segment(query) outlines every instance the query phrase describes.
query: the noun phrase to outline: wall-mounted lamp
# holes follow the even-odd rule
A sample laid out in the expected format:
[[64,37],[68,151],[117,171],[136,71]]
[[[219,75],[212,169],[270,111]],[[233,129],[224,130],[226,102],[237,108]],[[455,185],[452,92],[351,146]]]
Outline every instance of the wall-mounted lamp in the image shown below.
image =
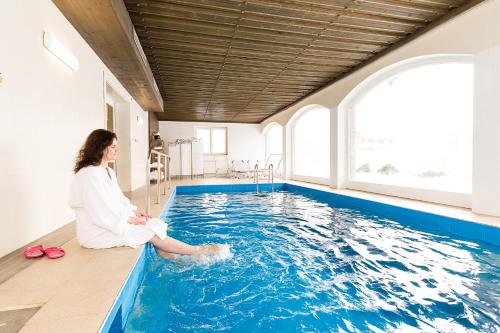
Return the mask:
[[136,117],[137,123],[139,126],[143,126],[144,122],[142,117],[140,116],[138,116]]
[[43,37],[43,43],[46,48],[53,54],[63,62],[74,71],[77,71],[79,67],[79,63],[77,58],[70,52],[56,39],[48,32],[44,32]]

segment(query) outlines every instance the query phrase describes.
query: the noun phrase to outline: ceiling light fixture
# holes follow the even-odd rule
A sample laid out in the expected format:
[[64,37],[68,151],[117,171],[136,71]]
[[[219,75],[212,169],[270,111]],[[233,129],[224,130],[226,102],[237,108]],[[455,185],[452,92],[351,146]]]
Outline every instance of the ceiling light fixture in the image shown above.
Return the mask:
[[74,71],[77,71],[79,67],[79,63],[77,58],[70,52],[56,39],[48,32],[44,32],[43,37],[43,43],[45,47],[48,50]]

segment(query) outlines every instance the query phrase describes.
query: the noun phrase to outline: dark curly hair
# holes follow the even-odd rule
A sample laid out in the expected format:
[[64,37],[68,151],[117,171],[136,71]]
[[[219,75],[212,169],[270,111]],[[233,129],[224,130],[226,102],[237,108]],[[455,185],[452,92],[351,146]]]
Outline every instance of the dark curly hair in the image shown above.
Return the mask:
[[100,164],[103,157],[104,150],[112,144],[114,139],[118,139],[117,138],[116,134],[110,131],[102,129],[97,129],[90,133],[81,149],[80,150],[76,159],[75,166],[73,171],[76,173],[81,169],[87,166],[91,165],[96,166]]

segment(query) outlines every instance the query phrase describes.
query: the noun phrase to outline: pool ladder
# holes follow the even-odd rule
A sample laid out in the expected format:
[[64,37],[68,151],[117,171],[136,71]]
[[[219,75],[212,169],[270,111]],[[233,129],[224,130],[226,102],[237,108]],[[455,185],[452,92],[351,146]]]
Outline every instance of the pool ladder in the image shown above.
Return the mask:
[[270,164],[268,168],[263,169],[259,169],[259,168],[258,164],[255,164],[254,169],[254,182],[256,185],[256,192],[259,193],[259,173],[262,172],[267,172],[267,177],[268,183],[271,182],[271,188],[273,192],[274,190],[274,179],[273,164]]
[[[157,179],[156,180],[156,200],[155,204],[160,204],[160,187],[162,180],[162,171],[163,173],[163,183],[164,183],[162,195],[166,195],[167,183],[169,189],[171,187],[170,162],[170,156],[160,152],[152,149],[148,155],[147,168],[146,196],[147,203],[146,204],[146,212],[149,214],[151,210],[151,168],[156,164]],[[162,159],[164,162],[162,166],[161,165]]]

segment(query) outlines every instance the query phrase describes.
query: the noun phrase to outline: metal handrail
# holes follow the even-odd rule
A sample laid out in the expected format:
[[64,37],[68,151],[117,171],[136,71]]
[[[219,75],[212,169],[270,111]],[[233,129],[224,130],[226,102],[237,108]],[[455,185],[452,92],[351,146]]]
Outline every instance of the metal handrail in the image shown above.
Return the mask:
[[274,190],[274,175],[273,164],[270,164],[269,167],[264,169],[260,169],[258,168],[258,164],[255,164],[254,169],[254,182],[256,185],[256,190],[257,194],[259,191],[258,187],[259,183],[259,171],[267,171],[268,175],[268,184],[270,180],[271,182],[271,187],[273,192]]
[[[277,163],[277,167],[276,168],[277,172],[280,172],[280,167],[282,162],[282,158],[283,154],[273,153],[271,154],[269,154],[266,160],[265,167],[268,167],[273,164],[269,162],[273,156],[278,156],[280,157]],[[277,175],[277,176],[281,177],[281,174]]]
[[[274,173],[273,166],[272,162],[269,166],[269,171],[272,184],[272,193],[274,190]],[[269,183],[269,179],[268,177],[268,181]]]
[[259,190],[258,188],[259,182],[258,173],[259,169],[258,168],[258,164],[255,164],[254,169],[254,181],[256,184],[256,191],[258,194]]
[[157,179],[156,204],[160,204],[160,187],[162,171],[160,165],[163,159],[164,161],[163,166],[164,180],[163,195],[166,195],[167,185],[168,181],[168,188],[170,188],[171,179],[169,166],[170,162],[170,156],[160,152],[152,149],[149,153],[148,158],[147,165],[147,169],[146,200],[147,200],[146,207],[146,212],[149,214],[151,210],[151,172],[150,167],[153,155],[157,155],[156,162],[157,167],[156,168],[158,175]]

